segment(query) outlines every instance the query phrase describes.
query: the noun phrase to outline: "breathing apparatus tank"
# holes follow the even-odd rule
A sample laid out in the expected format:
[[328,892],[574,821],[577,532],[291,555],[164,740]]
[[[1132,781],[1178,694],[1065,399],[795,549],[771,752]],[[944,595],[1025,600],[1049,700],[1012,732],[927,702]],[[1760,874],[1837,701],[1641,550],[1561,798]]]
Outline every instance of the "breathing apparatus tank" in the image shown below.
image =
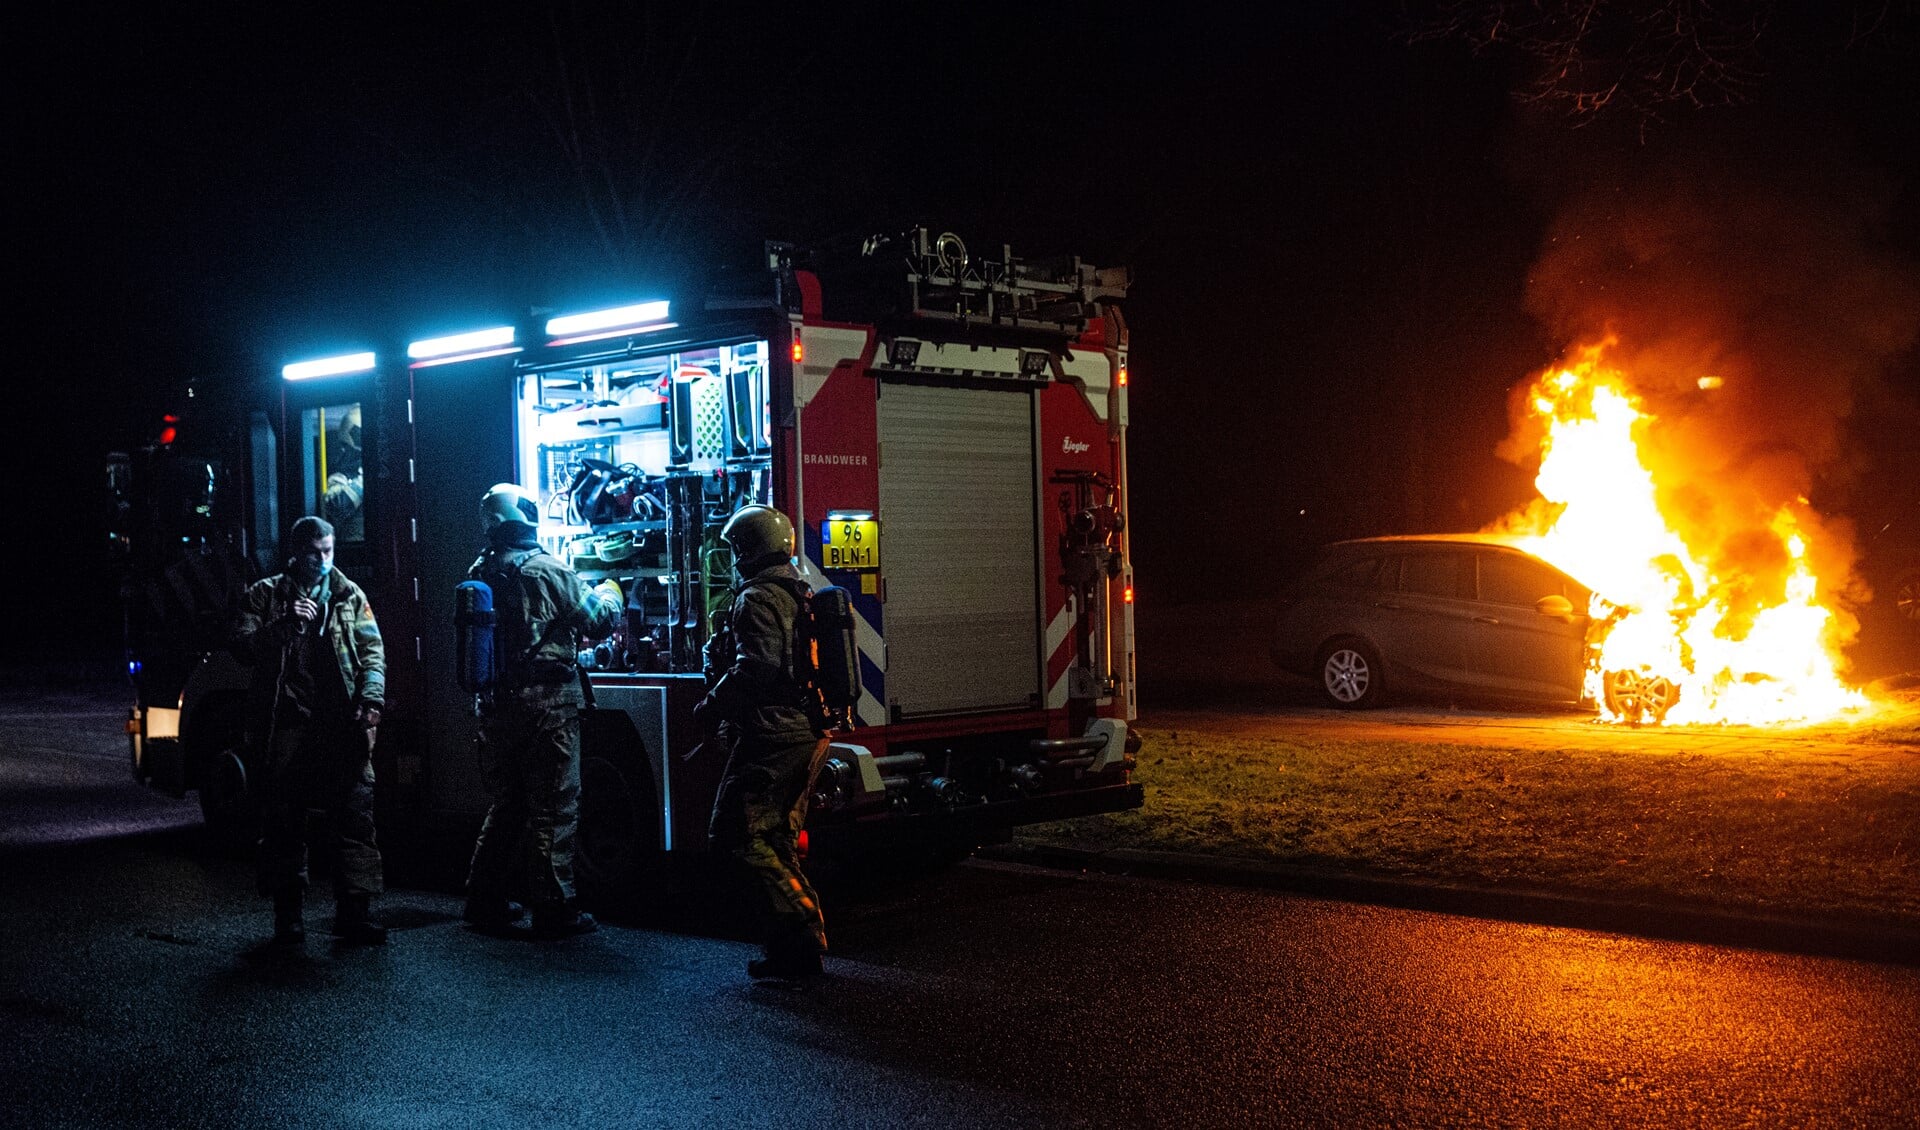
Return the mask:
[[490,690],[493,685],[496,617],[491,587],[483,581],[469,580],[459,584],[456,589],[455,618],[456,650],[456,677],[463,690],[478,694]]
[[859,698],[861,686],[850,592],[841,586],[826,586],[813,592],[808,602],[811,619],[814,650],[814,679],[824,704],[840,725],[851,728],[851,711]]

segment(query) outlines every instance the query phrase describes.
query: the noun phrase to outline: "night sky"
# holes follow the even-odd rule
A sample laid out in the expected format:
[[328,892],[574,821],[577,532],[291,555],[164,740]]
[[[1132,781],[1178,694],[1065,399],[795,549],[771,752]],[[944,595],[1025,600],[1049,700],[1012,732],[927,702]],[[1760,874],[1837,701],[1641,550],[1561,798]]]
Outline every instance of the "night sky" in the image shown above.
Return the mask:
[[1343,536],[1478,528],[1528,498],[1530,471],[1497,457],[1511,390],[1604,320],[1622,320],[1649,341],[1705,341],[1697,361],[1762,374],[1738,427],[1794,448],[1818,505],[1871,522],[1915,478],[1920,412],[1920,25],[1913,6],[1822,4],[1723,5],[1766,18],[1754,67],[1735,75],[1740,105],[1614,105],[1591,115],[1526,98],[1540,65],[1505,44],[1477,52],[1462,34],[1410,43],[1402,4],[1280,5],[1257,27],[1244,10],[1177,4],[1147,20],[1110,7],[1025,4],[787,6],[431,5],[412,15],[333,4],[70,7],[14,34],[15,237],[27,251],[14,288],[17,411],[5,470],[25,502],[0,563],[0,614],[47,655],[112,657],[119,647],[111,586],[97,550],[103,454],[148,439],[180,387],[254,381],[290,357],[483,325],[529,304],[573,307],[645,296],[729,261],[750,261],[764,238],[837,242],[920,224],[961,234],[977,254],[1068,255],[1132,266],[1134,535],[1141,600],[1238,599],[1320,542]]

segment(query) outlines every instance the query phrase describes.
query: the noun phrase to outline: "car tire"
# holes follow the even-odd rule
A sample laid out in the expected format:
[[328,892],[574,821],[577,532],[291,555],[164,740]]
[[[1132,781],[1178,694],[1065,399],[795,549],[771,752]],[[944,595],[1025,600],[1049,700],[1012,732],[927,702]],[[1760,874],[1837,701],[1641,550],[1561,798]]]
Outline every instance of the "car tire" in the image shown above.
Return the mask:
[[1615,717],[1634,726],[1644,722],[1660,724],[1680,697],[1679,688],[1665,676],[1639,671],[1622,669],[1604,672],[1603,677],[1603,701],[1606,709]]
[[1897,617],[1906,623],[1910,629],[1920,630],[1920,573],[1907,573],[1896,580],[1893,592],[1893,606]]
[[1330,641],[1321,648],[1315,668],[1322,693],[1334,708],[1353,710],[1377,706],[1385,696],[1382,664],[1378,654],[1370,645],[1356,638],[1346,637]]

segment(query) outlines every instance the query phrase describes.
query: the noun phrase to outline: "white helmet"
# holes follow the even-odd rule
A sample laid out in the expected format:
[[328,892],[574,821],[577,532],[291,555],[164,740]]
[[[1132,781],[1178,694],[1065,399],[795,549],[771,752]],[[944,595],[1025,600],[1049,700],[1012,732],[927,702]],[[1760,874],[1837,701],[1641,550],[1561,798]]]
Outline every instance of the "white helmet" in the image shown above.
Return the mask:
[[735,512],[722,529],[722,537],[732,551],[736,567],[742,569],[755,567],[770,558],[789,559],[795,555],[795,535],[793,526],[787,517],[777,509],[753,503]]
[[480,512],[488,532],[505,525],[518,524],[537,530],[539,519],[539,509],[533,499],[518,484],[500,483],[492,487],[483,497],[480,503]]

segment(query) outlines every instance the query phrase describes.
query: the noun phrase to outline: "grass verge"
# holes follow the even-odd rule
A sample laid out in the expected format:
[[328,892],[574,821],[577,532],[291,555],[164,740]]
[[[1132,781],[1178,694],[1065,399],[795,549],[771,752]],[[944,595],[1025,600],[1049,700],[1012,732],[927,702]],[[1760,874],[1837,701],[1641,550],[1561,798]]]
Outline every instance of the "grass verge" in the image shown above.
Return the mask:
[[1269,735],[1244,720],[1184,712],[1168,726],[1143,721],[1138,774],[1147,798],[1141,810],[1020,829],[1018,842],[1096,850],[1122,848],[1198,853],[1417,881],[1544,891],[1706,909],[1920,928],[1920,747],[1890,745],[1843,756],[1801,757],[1752,752],[1568,748],[1535,738],[1506,744],[1498,733],[1466,743],[1395,739],[1369,733],[1350,739],[1316,737],[1281,726]]

